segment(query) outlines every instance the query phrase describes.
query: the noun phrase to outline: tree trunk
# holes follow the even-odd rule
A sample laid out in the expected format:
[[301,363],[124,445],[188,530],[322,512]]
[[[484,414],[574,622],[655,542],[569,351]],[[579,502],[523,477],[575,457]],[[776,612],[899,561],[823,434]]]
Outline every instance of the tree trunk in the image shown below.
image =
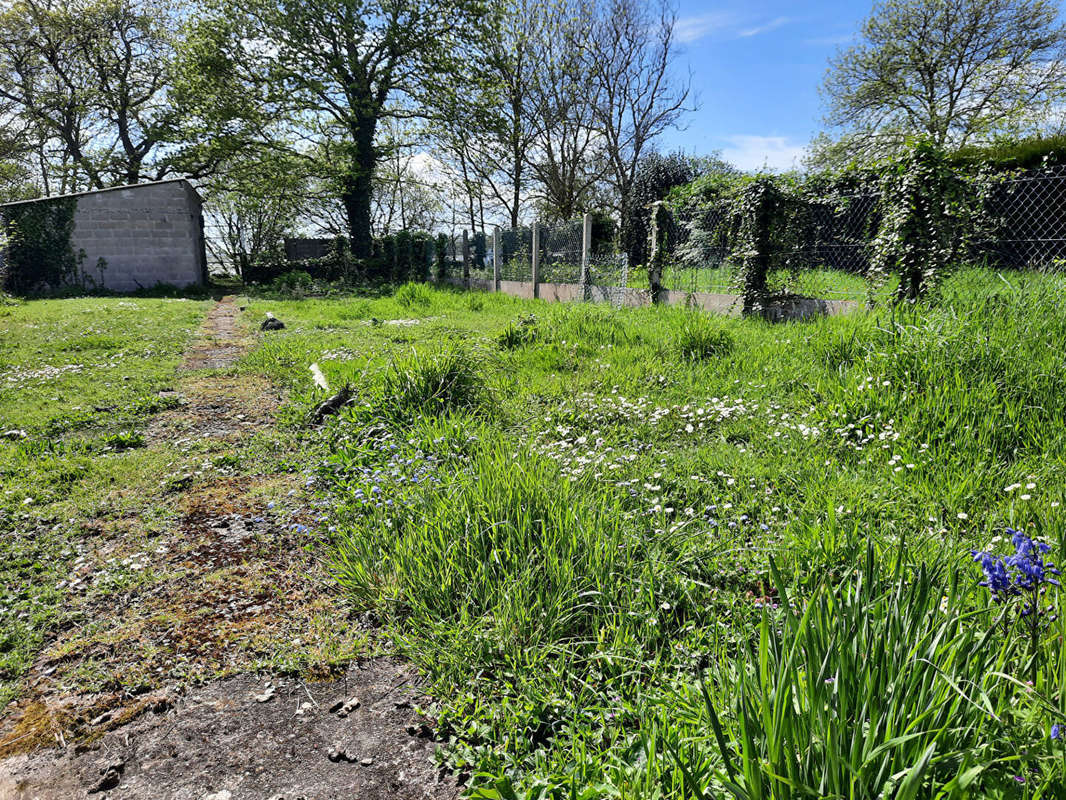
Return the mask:
[[372,236],[371,217],[372,183],[377,156],[373,143],[377,119],[363,120],[352,129],[352,153],[347,173],[344,177],[341,198],[344,207],[348,225],[352,257],[359,259],[366,259],[372,256]]
[[370,258],[372,247],[371,220],[371,182],[369,177],[361,175],[349,175],[344,182],[344,190],[341,197],[347,219],[352,255],[356,258]]

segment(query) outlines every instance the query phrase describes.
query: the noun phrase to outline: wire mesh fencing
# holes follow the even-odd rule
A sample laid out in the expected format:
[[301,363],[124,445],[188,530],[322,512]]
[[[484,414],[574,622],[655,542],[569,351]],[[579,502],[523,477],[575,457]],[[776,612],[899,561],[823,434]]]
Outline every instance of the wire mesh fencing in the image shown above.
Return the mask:
[[500,230],[498,238],[500,249],[500,279],[510,281],[522,281],[527,282],[532,280],[532,270],[533,232],[531,227],[520,227]]
[[980,243],[978,250],[989,267],[1004,269],[1024,269],[1060,271],[1066,264],[1066,167],[1053,167],[1033,171],[995,184],[988,200],[988,215],[997,221],[996,227],[986,241]]
[[538,281],[548,283],[574,284],[580,282],[583,247],[583,222],[579,220],[568,222],[546,224],[539,226],[541,246],[538,273]]
[[594,298],[602,298],[616,306],[624,305],[626,301],[626,291],[629,287],[629,270],[628,257],[626,253],[606,249],[601,252],[591,254],[588,260],[586,282]]
[[491,242],[491,235],[482,229],[469,232],[467,244],[469,251],[469,274],[471,279],[477,281],[493,280],[493,266],[489,249]]
[[[989,221],[963,262],[956,266],[949,285],[960,286],[967,280],[977,280],[971,266],[999,271],[1039,273],[1058,281],[1066,271],[1066,167],[1043,168],[993,181],[983,208],[983,217]],[[770,276],[770,289],[826,299],[860,300],[890,290],[885,285],[875,285],[868,279],[872,247],[880,222],[880,196],[871,191],[806,202],[802,211],[802,231],[790,252],[776,252],[777,262],[790,264],[788,268],[775,270]],[[663,288],[686,292],[732,293],[738,291],[742,272],[728,245],[728,221],[724,207],[678,211],[668,217],[663,235],[667,256],[662,279]],[[630,278],[640,284],[639,275]]]

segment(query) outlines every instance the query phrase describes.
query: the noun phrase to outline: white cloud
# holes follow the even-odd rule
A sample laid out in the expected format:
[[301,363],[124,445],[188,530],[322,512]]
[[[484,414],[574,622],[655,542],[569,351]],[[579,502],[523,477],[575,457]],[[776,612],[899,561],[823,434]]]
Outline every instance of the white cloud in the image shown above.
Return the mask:
[[791,19],[787,17],[778,17],[764,24],[740,31],[737,35],[742,38],[751,37],[774,30],[791,22]]
[[799,167],[806,150],[804,146],[790,141],[787,137],[773,136],[737,135],[725,138],[730,143],[722,152],[722,158],[745,170],[769,169],[774,170],[785,170]]
[[699,40],[710,34],[729,27],[735,23],[734,15],[728,12],[721,11],[680,18],[675,22],[674,33],[675,39],[681,43],[691,43]]
[[828,46],[850,44],[856,40],[856,33],[848,33],[846,34],[833,35],[804,39],[803,44],[812,46]]
[[445,165],[431,153],[424,151],[414,154],[406,159],[403,168],[406,173],[422,182],[436,184],[450,182],[450,177]]

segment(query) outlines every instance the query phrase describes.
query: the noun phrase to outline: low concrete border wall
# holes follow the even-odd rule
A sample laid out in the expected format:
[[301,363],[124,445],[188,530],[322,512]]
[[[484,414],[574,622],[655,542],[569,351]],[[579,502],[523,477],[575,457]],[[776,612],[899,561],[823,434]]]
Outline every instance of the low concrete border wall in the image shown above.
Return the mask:
[[[586,286],[574,283],[540,283],[535,285],[531,282],[500,280],[500,292],[512,296],[528,299],[536,297],[550,302],[605,302],[627,307],[639,307],[652,305],[650,291],[628,287]],[[794,321],[841,314],[859,310],[860,304],[856,301],[797,298],[770,308],[767,315],[772,321]],[[743,305],[742,295],[664,290],[660,294],[661,304],[692,306],[712,313],[739,316]],[[468,287],[461,278],[449,278],[446,282],[454,286],[490,292],[494,291],[494,281],[490,279],[471,279]]]

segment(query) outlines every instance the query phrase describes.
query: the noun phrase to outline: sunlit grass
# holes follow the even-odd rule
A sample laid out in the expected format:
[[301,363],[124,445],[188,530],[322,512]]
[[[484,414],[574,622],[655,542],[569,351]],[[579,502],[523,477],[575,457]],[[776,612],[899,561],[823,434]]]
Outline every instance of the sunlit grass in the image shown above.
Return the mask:
[[[244,367],[265,370],[291,388],[296,420],[319,398],[307,367],[318,362],[332,384],[353,382],[356,404],[330,424],[320,487],[335,506],[336,573],[358,607],[385,623],[403,653],[424,668],[439,699],[453,766],[478,772],[479,797],[553,797],[618,792],[628,797],[721,796],[728,774],[698,694],[701,680],[722,712],[723,735],[733,736],[733,679],[760,638],[760,617],[789,591],[799,609],[861,571],[868,553],[909,577],[922,564],[929,575],[958,574],[950,606],[964,616],[957,635],[981,638],[988,600],[967,555],[1011,524],[1062,548],[1066,447],[1066,324],[1052,277],[962,271],[927,306],[894,310],[884,305],[842,316],[777,326],[754,320],[697,318],[684,309],[545,304],[494,295],[433,291],[418,305],[393,298],[270,304],[289,326],[280,336],[265,336]],[[1010,752],[1041,753],[1030,784],[1014,782],[1014,763],[998,749],[966,785],[986,791],[1051,786],[1064,775],[1044,745],[1053,707],[1063,708],[1058,667],[1043,673],[1039,694],[1011,716]],[[466,412],[396,414],[383,401],[398,362],[406,371],[429,369],[442,352],[463,353],[491,401]],[[931,763],[963,765],[950,748],[969,748],[972,767],[992,728],[970,725],[956,691],[942,683],[933,695],[939,713],[971,732],[929,737],[945,748]],[[900,609],[874,594],[869,601],[888,627],[869,641],[889,642]],[[998,715],[1008,678],[978,676]],[[874,797],[882,789],[860,774],[845,794]],[[921,796],[943,772],[938,766],[911,781]],[[1061,638],[1047,638],[1047,658],[1060,665]],[[924,748],[902,749],[893,765],[921,759]],[[944,643],[934,658],[949,658],[956,648]],[[771,558],[783,577],[771,579]]]

